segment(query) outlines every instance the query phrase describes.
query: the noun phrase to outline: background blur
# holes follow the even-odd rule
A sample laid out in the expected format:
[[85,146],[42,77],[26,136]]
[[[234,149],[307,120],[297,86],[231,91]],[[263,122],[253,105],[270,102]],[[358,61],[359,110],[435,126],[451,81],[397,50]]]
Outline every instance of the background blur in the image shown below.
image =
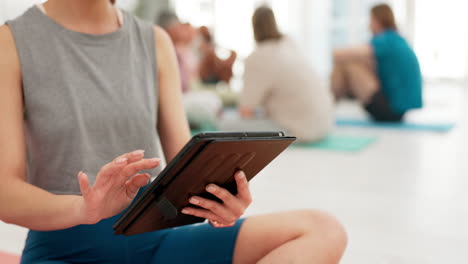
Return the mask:
[[[231,86],[236,91],[242,90],[243,61],[253,50],[255,45],[251,25],[251,15],[259,4],[268,3],[274,8],[281,31],[294,38],[323,81],[327,83],[331,67],[331,55],[334,48],[369,42],[370,34],[368,28],[369,8],[376,3],[389,3],[394,9],[400,31],[410,42],[419,58],[425,81],[424,91],[425,109],[414,111],[415,117],[433,121],[454,122],[455,128],[445,133],[420,132],[362,128],[337,127],[336,133],[377,139],[370,147],[360,152],[350,153],[329,152],[321,150],[290,148],[261,173],[251,185],[255,201],[247,215],[302,208],[317,208],[331,212],[343,222],[349,234],[349,246],[342,263],[355,264],[372,264],[467,263],[468,233],[468,193],[467,160],[468,152],[468,90],[468,1],[460,0],[203,0],[117,0],[118,6],[152,22],[161,10],[174,9],[183,22],[188,22],[196,26],[208,26],[213,32],[216,44],[220,47],[235,50],[238,54]],[[0,250],[20,255],[26,236],[26,229],[0,223]],[[0,0],[0,24],[19,15],[33,4],[43,2],[38,0]],[[354,103],[345,102],[338,105],[337,116],[364,115],[362,109]]]
[[[468,76],[468,17],[466,13],[468,2],[457,0],[391,0],[385,1],[377,0],[236,0],[118,0],[117,4],[126,10],[135,11],[140,16],[148,20],[154,20],[160,10],[169,8],[174,9],[182,20],[197,26],[208,26],[214,33],[215,41],[219,46],[237,51],[240,59],[235,68],[234,90],[240,89],[239,76],[242,72],[242,61],[254,48],[251,25],[251,16],[255,7],[261,4],[268,3],[273,7],[281,30],[294,38],[315,68],[325,79],[331,68],[331,52],[333,48],[366,42],[370,36],[368,29],[368,10],[373,4],[385,2],[391,4],[394,10],[400,30],[413,45],[422,65],[423,73],[426,80],[444,79],[454,81],[465,81]],[[38,0],[0,0],[0,23],[17,16],[34,3],[45,2]]]

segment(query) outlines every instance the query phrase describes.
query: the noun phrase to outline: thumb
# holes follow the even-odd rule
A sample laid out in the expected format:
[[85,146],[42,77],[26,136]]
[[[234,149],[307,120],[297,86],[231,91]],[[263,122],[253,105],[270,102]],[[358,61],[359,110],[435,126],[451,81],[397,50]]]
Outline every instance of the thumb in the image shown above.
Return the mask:
[[89,180],[87,175],[81,171],[78,174],[78,179],[80,187],[80,190],[83,196],[87,196],[91,190],[90,183],[89,185]]
[[149,183],[150,177],[150,175],[146,173],[143,174],[138,174],[133,177],[127,181],[125,185],[126,187],[127,192],[127,196],[132,199],[135,197],[138,192],[139,189]]

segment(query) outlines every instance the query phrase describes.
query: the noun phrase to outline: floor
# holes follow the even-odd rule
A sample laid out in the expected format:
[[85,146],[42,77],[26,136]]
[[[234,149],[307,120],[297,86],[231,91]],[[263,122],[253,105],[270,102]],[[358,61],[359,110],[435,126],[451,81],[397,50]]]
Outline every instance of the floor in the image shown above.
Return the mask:
[[[464,136],[468,133],[467,95],[458,85],[438,84],[428,88],[426,102],[428,107],[425,111],[413,113],[409,118],[414,120],[453,121],[458,124],[453,131],[445,134],[352,128],[337,128],[337,133],[378,136],[378,141],[364,151],[357,153],[341,153],[295,148],[289,149],[261,173],[251,184],[255,202],[246,215],[302,208],[316,208],[332,212],[344,223],[349,234],[349,245],[342,262],[346,264],[410,264],[468,263],[468,194],[466,190],[468,186],[468,137]],[[24,229],[0,223],[0,251],[20,253],[26,233]],[[337,111],[339,116],[355,116],[363,114],[357,106],[351,103],[342,103]]]

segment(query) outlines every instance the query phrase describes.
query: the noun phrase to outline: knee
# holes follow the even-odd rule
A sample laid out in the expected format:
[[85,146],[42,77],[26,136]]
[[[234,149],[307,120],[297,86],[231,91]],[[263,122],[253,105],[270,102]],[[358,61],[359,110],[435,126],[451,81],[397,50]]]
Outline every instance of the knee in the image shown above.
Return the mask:
[[346,57],[344,56],[342,51],[338,49],[332,52],[332,58],[333,62],[335,65],[340,64],[344,62]]
[[332,53],[332,58],[334,61],[338,59],[340,56],[340,51],[338,50],[333,50]]
[[332,215],[328,213],[322,211],[314,210],[306,210],[298,212],[300,216],[300,223],[303,228],[304,235],[313,236],[320,239],[323,243],[323,245],[330,255],[338,261],[342,256],[347,246],[348,241],[348,237],[345,229],[343,225]]

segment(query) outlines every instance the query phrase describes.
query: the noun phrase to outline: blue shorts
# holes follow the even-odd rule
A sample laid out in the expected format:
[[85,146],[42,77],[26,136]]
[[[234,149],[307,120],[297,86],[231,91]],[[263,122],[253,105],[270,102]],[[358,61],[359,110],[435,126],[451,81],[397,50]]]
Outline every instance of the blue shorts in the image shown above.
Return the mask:
[[243,221],[238,221],[235,226],[227,228],[214,228],[207,224],[198,224],[153,232],[129,237],[113,235],[112,226],[120,216],[117,216],[104,220],[94,225],[82,225],[63,230],[42,232],[38,231],[29,231],[22,257],[21,263],[48,264],[77,263],[159,263],[203,263],[207,264],[222,263],[232,263],[233,254],[237,236]]

